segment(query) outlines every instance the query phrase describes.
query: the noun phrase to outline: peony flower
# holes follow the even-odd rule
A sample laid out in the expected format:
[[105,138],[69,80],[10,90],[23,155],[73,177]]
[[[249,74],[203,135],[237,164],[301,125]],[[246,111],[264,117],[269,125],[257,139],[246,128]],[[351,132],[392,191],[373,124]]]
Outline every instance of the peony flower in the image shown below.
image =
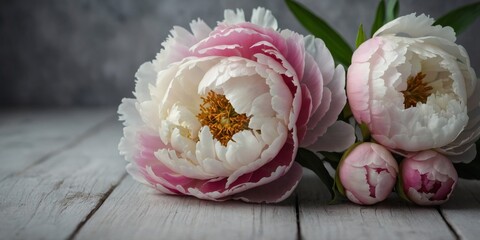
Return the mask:
[[301,177],[302,169],[294,160],[298,147],[306,147],[316,150],[341,151],[354,142],[353,129],[345,123],[335,121],[346,101],[344,89],[344,70],[342,66],[335,67],[332,57],[322,40],[309,36],[305,37],[288,30],[278,31],[276,20],[268,10],[259,7],[253,11],[250,23],[246,21],[242,10],[225,10],[225,18],[213,30],[201,20],[193,21],[190,25],[192,33],[180,27],[174,27],[155,60],[142,65],[136,75],[135,99],[124,99],[119,107],[119,112],[125,125],[123,137],[119,145],[120,153],[130,162],[126,169],[135,179],[167,194],[190,195],[198,198],[219,201],[230,199],[238,199],[251,202],[279,202],[290,195]]
[[396,161],[388,150],[379,144],[371,143],[361,143],[352,150],[339,164],[337,173],[345,194],[348,199],[355,203],[363,205],[370,205],[385,200],[392,191],[395,184],[398,170],[398,166]]
[[455,186],[458,179],[457,173],[451,161],[444,156],[434,151],[429,150],[413,154],[404,159],[400,165],[401,186],[400,188],[408,199],[419,205],[438,205],[446,202],[449,198]]
[[371,131],[371,135],[376,141],[393,150],[412,152],[433,149],[451,156],[451,160],[467,162],[472,160],[476,155],[475,142],[479,137],[480,130],[478,126],[480,121],[479,108],[480,96],[474,93],[480,91],[474,71],[470,66],[470,60],[464,48],[455,43],[456,38],[453,29],[449,27],[433,26],[434,20],[424,15],[416,16],[412,14],[394,20],[386,24],[375,33],[373,38],[363,43],[355,52],[352,58],[352,65],[348,68],[347,85],[347,93],[352,111],[357,121],[366,124]]

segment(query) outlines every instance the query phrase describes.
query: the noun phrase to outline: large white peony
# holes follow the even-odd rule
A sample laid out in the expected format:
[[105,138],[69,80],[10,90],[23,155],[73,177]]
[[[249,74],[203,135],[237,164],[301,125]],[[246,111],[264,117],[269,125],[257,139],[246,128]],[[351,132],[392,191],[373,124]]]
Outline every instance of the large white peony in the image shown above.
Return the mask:
[[480,130],[478,126],[480,120],[479,109],[480,88],[474,71],[470,66],[470,60],[464,48],[455,43],[456,38],[453,29],[449,27],[433,26],[434,20],[424,15],[409,14],[389,22],[377,31],[372,38],[361,45],[353,55],[347,78],[347,93],[352,111],[358,122],[367,124],[374,139],[383,145],[395,150],[408,152],[435,149],[449,156],[450,160],[467,162],[472,160],[476,154],[475,141],[479,138]]
[[154,61],[143,64],[136,75],[135,99],[124,99],[119,108],[121,119],[125,121],[124,135],[119,146],[120,152],[130,162],[126,170],[136,179],[164,193],[193,196],[204,199],[215,200],[239,199],[254,202],[278,202],[289,196],[301,177],[302,169],[294,160],[298,147],[308,147],[314,150],[339,151],[344,150],[354,141],[353,130],[348,124],[336,120],[346,101],[344,86],[345,73],[342,65],[335,68],[332,57],[322,41],[311,36],[305,37],[287,30],[278,31],[276,20],[268,10],[259,7],[253,11],[251,22],[247,22],[242,11],[225,10],[225,19],[213,30],[200,20],[190,23],[193,34],[182,28],[175,27]]

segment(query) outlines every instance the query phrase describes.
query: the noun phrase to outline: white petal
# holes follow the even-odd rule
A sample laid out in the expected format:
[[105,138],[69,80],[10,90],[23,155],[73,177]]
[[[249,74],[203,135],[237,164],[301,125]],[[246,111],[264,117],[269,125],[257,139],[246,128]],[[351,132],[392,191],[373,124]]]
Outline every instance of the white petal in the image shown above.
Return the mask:
[[149,85],[151,85],[155,83],[157,78],[157,70],[156,72],[153,65],[151,62],[147,62],[143,64],[142,64],[138,70],[135,75],[136,80],[137,78],[134,95],[140,103],[141,102],[146,101],[151,99],[149,89]]
[[260,130],[262,140],[268,145],[269,145],[277,138],[279,134],[277,130],[278,130],[278,126],[280,123],[278,119],[274,118],[263,117],[259,117],[253,116],[250,120],[249,127],[255,130]]
[[196,156],[199,162],[201,163],[203,159],[216,159],[215,146],[214,139],[208,126],[205,126],[201,128],[199,135],[199,140],[196,144]]
[[124,122],[124,126],[128,126],[131,125],[135,126],[139,126],[143,124],[141,117],[137,109],[137,100],[128,98],[124,98],[123,97],[122,102],[119,106],[118,111],[119,116],[120,114],[119,120]]
[[130,127],[124,127],[123,132],[123,136],[120,140],[118,147],[119,153],[124,156],[126,161],[131,162],[133,162],[135,154],[137,153],[138,149],[137,135],[139,130],[138,128],[129,126]]
[[228,9],[224,11],[224,18],[225,18],[224,22],[231,25],[240,23],[245,22],[246,22],[244,13],[242,9],[236,9],[236,12],[230,9]]
[[448,159],[455,163],[465,163],[467,164],[474,160],[477,154],[476,148],[476,144],[470,144],[472,145],[467,145],[467,150],[466,150],[459,154],[452,154],[451,152],[447,152],[439,151],[444,154],[445,154]]
[[155,152],[156,158],[160,160],[163,164],[173,171],[179,174],[189,178],[200,179],[208,179],[213,178],[218,176],[207,173],[199,166],[191,162],[187,159],[178,156],[176,151],[168,149],[161,149]]
[[272,107],[277,113],[277,118],[282,119],[285,124],[289,124],[288,118],[290,114],[290,110],[293,103],[293,97],[291,93],[281,77],[281,76],[277,75],[272,73],[267,80],[267,84],[269,85],[270,89],[270,94],[272,97]]
[[[223,89],[225,96],[230,102],[234,108],[237,113],[248,113],[252,112],[253,105],[256,99],[262,95],[268,92],[268,87],[265,83],[265,80],[261,78],[257,75],[256,77],[248,76],[250,77],[238,77],[234,79],[223,85]],[[270,105],[267,101],[266,103]],[[262,103],[265,104],[265,102]]]
[[286,143],[287,138],[288,134],[288,131],[285,125],[279,124],[277,127],[278,137],[275,138],[273,142],[269,145],[261,153],[260,159],[256,160],[245,166],[243,166],[235,170],[229,177],[226,185],[228,186],[237,180],[241,176],[247,173],[253,172],[261,167],[270,161],[275,157],[276,157],[279,152]]
[[224,58],[215,65],[208,69],[208,70],[203,77],[198,87],[198,94],[206,94],[209,90],[213,90],[218,89],[224,84],[233,78],[250,76],[254,76],[253,78],[257,79],[255,67],[255,63],[249,60],[243,58],[235,57]]
[[195,154],[195,147],[196,143],[190,139],[186,137],[181,134],[179,129],[175,128],[172,132],[171,136],[171,140],[170,142],[173,149],[178,152],[181,153],[183,158],[187,158],[191,161],[196,162],[196,159],[191,157],[195,157],[194,152]]
[[172,63],[180,61],[185,58],[189,56],[189,51],[190,47],[197,43],[198,41],[190,32],[185,29],[181,27],[175,26],[170,32],[170,34],[166,41],[165,40],[162,44],[163,49],[157,54],[156,59],[152,62],[154,66],[156,71],[160,71],[165,69]]
[[320,69],[323,79],[325,85],[329,84],[329,82],[333,79],[335,66],[334,63],[333,58],[329,50],[325,45],[325,44],[322,40],[311,35],[309,35],[304,38],[306,52],[310,54],[314,59]]
[[259,7],[254,9],[252,14],[251,21],[254,24],[267,28],[272,28],[273,30],[277,30],[278,26],[277,21],[271,12],[271,11],[261,7]]
[[258,139],[253,135],[251,131],[246,130],[237,133],[232,137],[232,141],[228,141],[227,147],[226,158],[228,165],[235,169],[237,169],[241,167],[249,164],[258,159],[265,145],[262,141]]
[[128,163],[130,164],[127,164],[126,169],[127,173],[129,173],[133,178],[135,180],[141,183],[147,185],[151,185],[145,179],[145,178],[141,172],[139,170],[136,164],[132,163]]
[[226,168],[224,163],[223,162],[212,158],[202,159],[202,166],[205,172],[209,173],[212,175],[221,177],[225,177],[229,176],[232,172],[233,171],[227,168]]
[[275,112],[272,108],[272,97],[269,92],[266,92],[253,100],[251,109],[250,110],[247,114],[248,116],[263,117],[275,117]]
[[404,37],[408,37],[415,38],[427,36],[435,36],[446,39],[452,42],[456,41],[455,33],[451,27],[443,27],[438,25],[432,26],[434,23],[434,19],[430,18],[423,14],[416,17],[414,13],[408,15],[400,17],[386,24],[379,29],[373,36],[381,36],[391,34]]
[[199,41],[205,38],[207,38],[212,31],[212,30],[205,22],[200,19],[196,20],[194,20],[190,23],[190,27],[192,31],[195,38]]

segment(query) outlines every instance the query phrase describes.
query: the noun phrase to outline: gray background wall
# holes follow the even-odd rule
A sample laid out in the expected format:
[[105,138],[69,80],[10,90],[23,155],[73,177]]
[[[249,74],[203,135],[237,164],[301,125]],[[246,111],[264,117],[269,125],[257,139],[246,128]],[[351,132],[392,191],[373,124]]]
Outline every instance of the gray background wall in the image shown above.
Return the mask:
[[[243,8],[249,17],[251,9],[259,5],[271,9],[278,20],[280,28],[288,28],[305,34],[306,32],[288,10],[284,2],[279,0],[262,1],[248,0],[208,0],[201,1],[159,0],[0,0],[0,106],[16,107],[21,106],[76,106],[117,105],[122,97],[131,96],[134,84],[134,74],[141,63],[151,60],[159,50],[171,27],[175,25],[186,27],[192,19],[201,18],[211,26],[223,18],[223,8]],[[333,25],[353,45],[358,25],[362,23],[369,29],[373,18],[377,0],[302,0],[302,2]],[[456,7],[475,1],[469,0],[401,0],[400,15],[415,12],[425,12],[436,18]],[[480,21],[478,21],[459,37],[457,42],[465,46],[471,57],[474,67],[480,75],[480,62],[479,39]]]

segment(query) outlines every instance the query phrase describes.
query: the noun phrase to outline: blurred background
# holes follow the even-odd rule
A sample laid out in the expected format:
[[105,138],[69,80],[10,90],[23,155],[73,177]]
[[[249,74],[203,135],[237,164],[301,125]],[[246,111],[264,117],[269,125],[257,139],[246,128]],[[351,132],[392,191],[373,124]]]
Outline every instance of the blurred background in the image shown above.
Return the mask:
[[[260,6],[270,9],[278,19],[279,27],[283,29],[288,28],[304,34],[308,33],[289,11],[284,1],[278,0],[211,0],[205,1],[151,0],[0,0],[0,107],[61,107],[84,106],[117,106],[123,97],[131,97],[134,86],[134,74],[141,63],[153,59],[173,25],[187,27],[192,19],[201,18],[212,27],[223,18],[223,9],[243,8],[249,20],[252,8]],[[373,19],[378,0],[299,0],[304,4],[336,28],[352,46],[353,45],[359,23],[363,23],[368,34]],[[400,16],[413,12],[425,13],[433,17],[438,17],[455,8],[476,1],[470,0],[434,0],[430,1],[408,0],[400,0]],[[457,42],[465,47],[470,54],[472,65],[480,76],[480,20],[478,20],[459,37]]]

